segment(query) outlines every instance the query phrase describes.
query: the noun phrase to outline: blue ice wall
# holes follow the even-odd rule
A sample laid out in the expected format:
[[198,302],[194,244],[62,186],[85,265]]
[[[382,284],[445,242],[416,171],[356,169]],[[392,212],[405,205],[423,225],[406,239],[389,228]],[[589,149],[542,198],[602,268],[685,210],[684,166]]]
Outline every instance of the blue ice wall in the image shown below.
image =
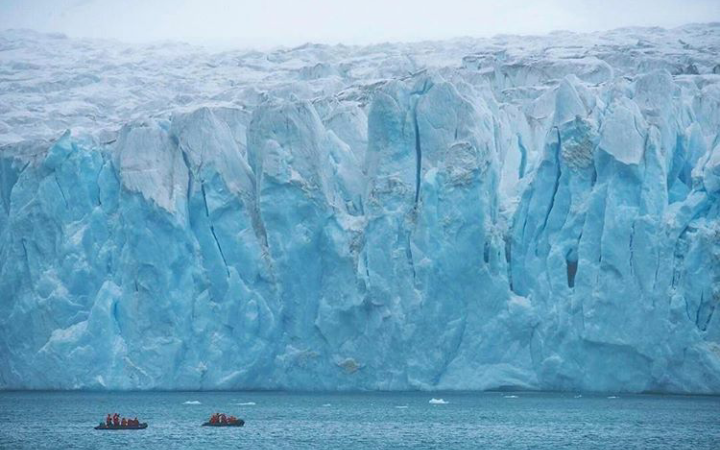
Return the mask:
[[30,142],[5,146],[0,158],[0,388],[209,389],[486,389],[504,387],[614,391],[720,392],[720,183],[717,109],[689,100],[682,86],[664,69],[631,79],[622,77],[601,83],[568,75],[522,109],[497,103],[491,91],[439,74],[419,74],[374,85],[367,102],[264,101],[249,116],[223,108],[202,108],[158,120],[127,124],[109,144],[67,133],[52,143]]

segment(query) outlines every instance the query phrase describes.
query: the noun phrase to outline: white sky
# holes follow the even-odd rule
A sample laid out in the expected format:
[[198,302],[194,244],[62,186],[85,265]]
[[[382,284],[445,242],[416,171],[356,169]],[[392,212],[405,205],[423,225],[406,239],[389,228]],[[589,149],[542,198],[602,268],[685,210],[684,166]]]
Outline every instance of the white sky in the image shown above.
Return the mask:
[[693,22],[720,21],[720,0],[387,0],[85,0],[0,0],[0,28],[29,28],[41,31],[58,31],[74,37],[109,38],[132,42],[167,40],[183,40],[195,43],[261,47],[284,45],[292,46],[308,42],[339,43],[369,43],[385,41],[408,41],[466,36],[490,36],[502,33],[523,34],[544,33],[554,30],[591,31],[638,25],[672,27]]

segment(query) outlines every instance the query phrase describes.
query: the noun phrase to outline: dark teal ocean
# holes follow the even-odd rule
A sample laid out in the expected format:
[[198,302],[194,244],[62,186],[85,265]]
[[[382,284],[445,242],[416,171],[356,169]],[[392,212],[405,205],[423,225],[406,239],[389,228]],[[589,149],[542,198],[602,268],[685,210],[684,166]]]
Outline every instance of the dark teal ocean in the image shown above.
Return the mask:
[[[0,448],[15,449],[406,449],[683,449],[720,449],[720,397],[551,393],[377,393],[331,394],[269,392],[150,392],[124,393],[76,392],[0,392]],[[145,431],[97,431],[92,428],[110,412],[138,418],[150,425]],[[210,429],[199,425],[215,411],[233,414],[247,421],[244,428]],[[445,404],[430,404],[432,398],[444,400]]]

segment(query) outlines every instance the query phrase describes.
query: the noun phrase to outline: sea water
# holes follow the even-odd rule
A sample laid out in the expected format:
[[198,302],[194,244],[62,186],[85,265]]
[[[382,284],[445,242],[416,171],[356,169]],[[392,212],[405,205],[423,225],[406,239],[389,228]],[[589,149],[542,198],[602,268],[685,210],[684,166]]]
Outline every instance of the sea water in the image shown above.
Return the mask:
[[[457,393],[367,393],[333,394],[266,392],[0,392],[0,448],[19,449],[149,448],[348,449],[392,449],[415,448],[444,449],[548,449],[574,448],[607,449],[649,448],[664,449],[720,449],[720,397],[517,392]],[[97,431],[93,429],[108,414],[114,412],[149,423],[147,430],[129,431]],[[200,426],[214,412],[233,414],[245,420],[244,428],[209,428]]]

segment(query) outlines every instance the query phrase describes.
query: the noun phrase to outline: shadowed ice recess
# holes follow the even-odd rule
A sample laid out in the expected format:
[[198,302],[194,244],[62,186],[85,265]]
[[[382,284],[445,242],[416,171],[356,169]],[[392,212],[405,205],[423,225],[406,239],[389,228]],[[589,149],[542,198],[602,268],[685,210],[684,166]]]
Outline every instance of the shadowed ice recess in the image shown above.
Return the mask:
[[720,100],[720,24],[676,28],[622,29],[602,33],[472,39],[363,47],[309,45],[268,52],[209,52],[182,44],[134,46],[18,31],[0,32],[0,369],[0,389],[122,389],[473,390],[501,388],[600,391],[720,393]]

